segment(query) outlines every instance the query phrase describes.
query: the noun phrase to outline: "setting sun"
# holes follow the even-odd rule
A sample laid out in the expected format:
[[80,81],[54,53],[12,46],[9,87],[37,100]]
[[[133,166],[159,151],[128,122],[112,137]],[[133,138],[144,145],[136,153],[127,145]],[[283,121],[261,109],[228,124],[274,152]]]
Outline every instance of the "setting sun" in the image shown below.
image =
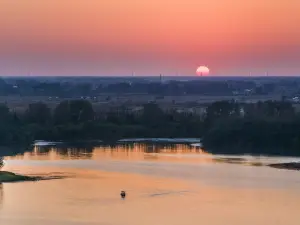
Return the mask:
[[199,66],[196,71],[196,74],[200,76],[207,75],[208,75],[210,70],[209,69],[208,67],[204,66]]

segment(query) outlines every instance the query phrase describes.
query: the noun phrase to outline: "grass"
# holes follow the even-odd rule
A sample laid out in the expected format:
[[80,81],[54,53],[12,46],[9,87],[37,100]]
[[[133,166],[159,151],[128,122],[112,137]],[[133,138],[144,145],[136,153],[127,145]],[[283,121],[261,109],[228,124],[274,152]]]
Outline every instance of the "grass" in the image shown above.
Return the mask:
[[0,183],[5,182],[16,182],[31,181],[35,181],[39,179],[37,177],[33,177],[21,175],[16,174],[11,172],[1,171],[0,172]]

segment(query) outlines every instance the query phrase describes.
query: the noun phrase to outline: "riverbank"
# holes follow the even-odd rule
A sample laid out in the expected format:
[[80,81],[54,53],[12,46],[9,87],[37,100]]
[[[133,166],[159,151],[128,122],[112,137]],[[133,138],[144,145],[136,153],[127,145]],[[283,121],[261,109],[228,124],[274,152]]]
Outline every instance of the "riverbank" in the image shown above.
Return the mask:
[[17,182],[36,181],[40,181],[44,180],[44,181],[48,180],[61,179],[69,177],[71,177],[72,176],[60,175],[51,175],[47,174],[39,176],[23,175],[17,174],[12,172],[4,171],[0,171],[0,183],[13,183]]
[[268,165],[273,168],[281,169],[292,170],[298,170],[296,171],[300,170],[300,162],[292,162],[290,163],[284,163],[272,164]]
[[17,182],[32,181],[36,181],[40,179],[37,177],[26,176],[17,174],[10,172],[4,171],[0,171],[0,183],[9,182]]

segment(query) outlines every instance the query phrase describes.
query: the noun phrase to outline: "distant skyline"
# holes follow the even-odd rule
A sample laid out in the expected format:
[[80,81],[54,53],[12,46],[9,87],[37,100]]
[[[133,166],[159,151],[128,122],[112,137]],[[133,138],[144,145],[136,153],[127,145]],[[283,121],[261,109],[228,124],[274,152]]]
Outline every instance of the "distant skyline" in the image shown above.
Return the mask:
[[83,75],[92,76],[131,76],[133,72],[137,76],[162,75],[167,76],[185,75],[189,76],[196,75],[196,70],[198,66],[204,65],[209,67],[211,76],[245,75],[264,76],[267,71],[270,76],[284,75],[289,76],[300,75],[300,12],[300,0],[294,0],[225,0],[89,0],[0,0],[0,76],[17,76],[21,75],[46,76],[52,75],[57,76]]

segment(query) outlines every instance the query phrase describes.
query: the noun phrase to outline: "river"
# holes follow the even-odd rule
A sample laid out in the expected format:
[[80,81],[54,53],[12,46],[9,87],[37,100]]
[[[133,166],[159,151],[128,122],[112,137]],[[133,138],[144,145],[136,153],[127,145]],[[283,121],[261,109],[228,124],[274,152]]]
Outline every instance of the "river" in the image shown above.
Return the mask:
[[[31,175],[50,176],[54,175],[63,178],[44,181],[0,184],[0,223],[7,225],[87,225],[91,224],[104,225],[151,225],[157,224],[166,225],[198,224],[213,225],[250,225],[281,224],[288,225],[299,224],[300,192],[300,183],[299,172],[270,168],[266,164],[277,162],[286,162],[300,160],[296,158],[289,158],[211,155],[197,148],[182,144],[162,145],[149,145],[141,144],[91,147],[83,148],[47,146],[41,147],[36,147],[31,151],[12,157],[6,157],[4,170]],[[128,193],[126,199],[122,200],[119,194],[122,189]]]

